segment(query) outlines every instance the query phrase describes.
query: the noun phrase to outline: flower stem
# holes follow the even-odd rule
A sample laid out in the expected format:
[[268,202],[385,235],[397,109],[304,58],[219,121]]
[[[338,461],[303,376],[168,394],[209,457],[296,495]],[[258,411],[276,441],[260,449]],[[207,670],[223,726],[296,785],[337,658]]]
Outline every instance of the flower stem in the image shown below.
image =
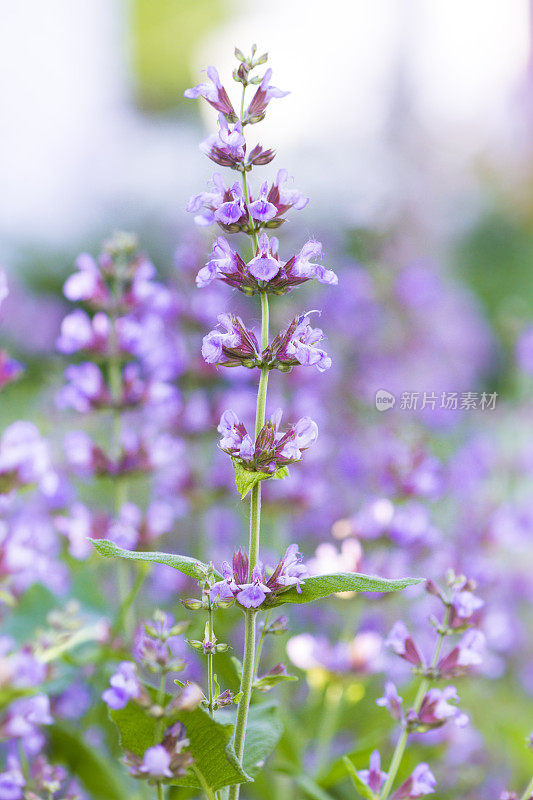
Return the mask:
[[[208,690],[209,711],[212,718],[214,714],[214,688],[213,653],[207,653]],[[213,609],[209,599],[208,624],[208,637],[210,642],[214,641]]]
[[[379,796],[381,800],[387,800],[397,775],[406,747],[409,735],[408,731],[404,729],[397,743],[390,765],[387,779]],[[431,664],[432,671],[436,667],[446,632],[448,628],[449,616],[449,607],[447,607],[443,622],[436,645],[434,655]],[[424,676],[419,686],[413,706],[413,710],[416,715],[419,711],[424,697],[430,686],[430,681]]]
[[520,799],[521,800],[529,800],[530,797],[533,796],[533,778],[532,778]]
[[259,641],[257,648],[255,657],[254,672],[254,680],[257,678],[261,657],[264,642],[268,625],[269,620],[271,613],[271,608],[266,613]]
[[[249,609],[245,612],[246,624],[242,679],[240,688],[243,694],[239,703],[235,730],[234,747],[237,758],[242,765],[247,720],[252,688],[255,657],[255,643],[256,613],[255,609]],[[238,800],[239,796],[240,786],[236,785],[230,788],[229,800]]]
[[336,731],[339,721],[339,717],[342,705],[342,698],[344,693],[343,686],[337,683],[334,683],[326,688],[324,696],[324,712],[321,721],[317,744],[317,750],[318,756],[316,773],[318,777],[327,765],[331,747],[331,743]]

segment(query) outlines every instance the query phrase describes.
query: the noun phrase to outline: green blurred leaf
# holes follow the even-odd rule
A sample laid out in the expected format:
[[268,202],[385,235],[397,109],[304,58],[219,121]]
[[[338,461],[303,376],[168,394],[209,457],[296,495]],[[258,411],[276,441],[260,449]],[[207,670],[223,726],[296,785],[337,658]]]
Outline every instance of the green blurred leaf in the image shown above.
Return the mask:
[[246,470],[240,462],[235,459],[232,459],[235,470],[235,480],[237,489],[242,500],[254,486],[261,481],[271,479],[282,479],[288,476],[289,472],[287,467],[281,467],[273,473],[258,472]]
[[367,800],[374,800],[377,796],[364,782],[359,776],[353,764],[347,756],[344,756],[343,762],[355,788],[361,796]]
[[[194,579],[201,579],[207,569],[207,565],[197,559],[181,555],[156,552],[141,552],[125,550],[116,546],[113,542],[105,539],[90,539],[96,550],[103,556],[109,558],[122,558],[132,560],[149,562],[167,565]],[[215,575],[219,578],[223,577],[215,570]]]
[[278,674],[266,675],[254,681],[253,688],[263,692],[269,691],[278,684],[284,682],[294,682],[298,680],[297,676],[282,674]]
[[306,578],[301,587],[301,592],[298,592],[296,587],[292,587],[288,590],[276,596],[270,606],[275,607],[286,603],[299,604],[311,602],[341,592],[372,592],[383,593],[400,591],[409,586],[418,584],[423,579],[408,578],[392,580],[356,573],[338,573]]
[[[250,706],[249,712],[246,733],[243,761],[243,767],[246,773],[253,778],[263,766],[265,761],[275,748],[283,732],[283,724],[279,715],[278,704],[274,702],[266,702]],[[216,717],[218,719],[229,719],[235,721],[237,711],[219,711]]]
[[[189,748],[194,760],[194,769],[185,776],[172,781],[173,785],[197,788],[202,788],[202,781],[215,791],[225,786],[247,782],[249,778],[240,766],[237,759],[231,742],[234,725],[221,723],[212,719],[204,709],[198,708],[193,711],[183,711],[177,710],[166,721],[167,727],[179,720],[185,727],[190,744]],[[139,705],[130,701],[124,709],[110,711],[110,717],[119,729],[121,745],[127,751],[141,757],[148,748],[154,745],[158,722]],[[201,776],[200,781],[194,772]]]
[[47,731],[53,761],[58,761],[67,765],[70,773],[76,776],[84,785],[93,800],[123,800],[125,795],[124,776],[114,770],[115,761],[102,755],[86,743],[83,731],[62,721],[56,721]]

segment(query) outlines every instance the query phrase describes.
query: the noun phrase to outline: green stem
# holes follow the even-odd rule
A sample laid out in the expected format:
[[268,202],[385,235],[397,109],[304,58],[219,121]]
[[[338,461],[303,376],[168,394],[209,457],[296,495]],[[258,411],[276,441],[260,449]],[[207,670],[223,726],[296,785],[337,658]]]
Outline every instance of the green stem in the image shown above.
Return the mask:
[[533,794],[533,778],[532,778],[520,799],[521,800],[529,800],[529,799]]
[[254,672],[254,680],[257,678],[261,657],[264,642],[271,613],[271,608],[266,613],[255,657]]
[[[156,700],[156,705],[163,709],[165,694],[165,687],[166,671],[161,670],[159,685]],[[164,717],[161,717],[157,722],[154,732],[154,745],[159,744],[162,737],[165,721]]]
[[[245,613],[246,626],[243,665],[243,669],[240,688],[243,695],[239,703],[235,730],[234,747],[237,758],[242,765],[248,712],[252,690],[255,656],[256,610],[248,609]],[[238,784],[230,788],[229,800],[238,800],[240,787]]]
[[201,786],[207,799],[208,800],[216,800],[215,795],[213,791],[209,786],[205,780],[200,770],[192,763],[192,769],[196,775]]
[[[213,659],[213,654],[208,652],[207,657],[208,685],[209,712],[212,718],[214,714],[214,682]],[[208,637],[210,642],[214,642],[213,608],[209,599],[208,624]]]
[[162,784],[158,781],[156,785],[157,795],[157,800],[163,800],[164,796],[164,792]]
[[[388,773],[388,777],[379,796],[381,800],[387,800],[397,775],[404,754],[408,739],[409,733],[406,729],[404,729],[397,743],[391,762]],[[435,650],[431,665],[432,670],[436,667],[448,625],[449,617],[449,607],[447,607],[444,619]],[[430,681],[425,676],[421,681],[412,707],[416,715],[419,711],[424,697],[430,686]]]
[[318,777],[322,772],[327,764],[329,756],[331,743],[338,725],[341,708],[341,703],[343,695],[343,686],[335,683],[326,688],[324,696],[324,712],[321,719],[317,742],[318,760],[316,773]]

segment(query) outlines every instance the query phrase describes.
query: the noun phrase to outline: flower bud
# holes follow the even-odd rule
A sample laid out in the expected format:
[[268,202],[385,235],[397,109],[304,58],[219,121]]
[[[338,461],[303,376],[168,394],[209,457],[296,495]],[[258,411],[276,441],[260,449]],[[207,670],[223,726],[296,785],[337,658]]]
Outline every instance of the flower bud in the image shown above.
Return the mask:
[[187,643],[194,649],[197,650],[203,650],[204,646],[203,642],[197,640],[193,640],[187,639]]
[[224,652],[226,652],[229,648],[229,644],[225,643],[220,643],[215,646],[215,652],[219,653]]
[[180,601],[184,607],[190,610],[196,611],[202,609],[203,605],[202,601],[192,598],[187,599]]

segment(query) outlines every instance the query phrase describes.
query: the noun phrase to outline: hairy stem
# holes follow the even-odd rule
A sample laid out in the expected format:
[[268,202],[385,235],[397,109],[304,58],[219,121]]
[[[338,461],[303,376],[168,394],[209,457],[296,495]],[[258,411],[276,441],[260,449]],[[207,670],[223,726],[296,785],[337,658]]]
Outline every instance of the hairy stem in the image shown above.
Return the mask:
[[[404,729],[397,743],[389,768],[388,777],[382,790],[379,796],[381,800],[386,800],[390,793],[403,758],[409,735],[408,731]],[[431,665],[432,670],[436,665],[438,660],[448,625],[449,617],[449,608],[447,607],[442,627],[437,641],[435,650]],[[424,697],[430,686],[430,681],[424,676],[419,686],[413,706],[414,713],[419,711]]]
[[[208,690],[209,712],[212,718],[214,713],[214,681],[213,658],[213,653],[207,653]],[[209,642],[213,642],[214,638],[213,611],[210,599],[209,601],[208,622],[208,634]]]
[[257,677],[260,664],[263,646],[271,613],[271,608],[266,613],[255,657],[254,670],[254,681]]
[[[255,653],[256,611],[250,608],[246,613],[245,645],[241,686],[242,696],[238,708],[234,742],[235,753],[242,766],[247,721],[253,680]],[[229,800],[239,800],[240,785],[235,785],[230,788]]]

